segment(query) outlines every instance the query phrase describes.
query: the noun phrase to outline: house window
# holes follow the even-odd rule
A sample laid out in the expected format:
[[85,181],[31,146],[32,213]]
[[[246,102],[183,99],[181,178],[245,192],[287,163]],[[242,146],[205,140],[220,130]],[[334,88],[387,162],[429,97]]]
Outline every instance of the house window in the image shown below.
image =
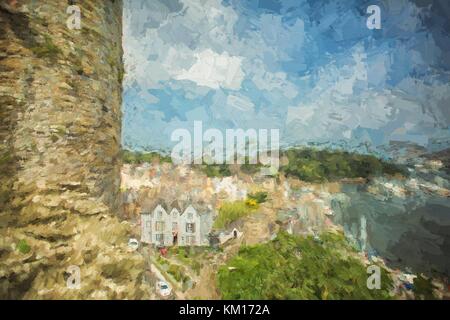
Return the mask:
[[195,223],[186,223],[186,232],[189,233],[194,233],[195,231]]
[[186,244],[189,245],[195,245],[195,236],[186,236]]
[[164,242],[164,234],[156,234],[156,241],[162,243]]
[[151,221],[147,221],[146,223],[146,227],[150,229],[151,229]]
[[189,212],[187,217],[188,217],[189,220],[192,220],[193,218],[193,213],[191,212]]
[[162,221],[157,221],[155,224],[155,231],[164,231],[164,222]]
[[175,231],[178,229],[178,225],[177,222],[173,222],[172,225],[172,230]]

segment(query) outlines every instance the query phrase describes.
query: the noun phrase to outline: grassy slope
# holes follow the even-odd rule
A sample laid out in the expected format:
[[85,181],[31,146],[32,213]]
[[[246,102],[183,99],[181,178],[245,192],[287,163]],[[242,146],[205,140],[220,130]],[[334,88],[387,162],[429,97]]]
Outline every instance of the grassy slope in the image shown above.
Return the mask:
[[[368,274],[364,265],[349,253],[355,252],[348,245],[343,235],[327,233],[322,235],[320,241],[307,237],[292,236],[281,232],[276,239],[268,243],[242,247],[237,255],[229,261],[227,265],[220,268],[218,275],[218,286],[224,299],[385,299],[391,298],[389,292],[392,286],[392,281],[384,269],[381,269],[381,290],[368,290],[366,283]],[[228,268],[235,267],[234,271]]]

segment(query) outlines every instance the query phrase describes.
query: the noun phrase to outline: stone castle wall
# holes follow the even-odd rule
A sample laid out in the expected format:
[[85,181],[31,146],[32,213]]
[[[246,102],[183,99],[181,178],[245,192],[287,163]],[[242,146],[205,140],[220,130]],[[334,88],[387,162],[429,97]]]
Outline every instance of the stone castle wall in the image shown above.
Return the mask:
[[[121,97],[123,72],[122,53],[122,0],[92,0],[74,1],[52,0],[0,0],[0,250],[0,297],[13,298],[112,298],[137,297],[140,293],[133,288],[124,293],[110,288],[130,281],[138,285],[140,274],[131,267],[143,263],[138,256],[127,253],[126,244],[128,228],[113,216],[119,206],[121,113]],[[80,266],[83,277],[81,290],[66,289],[67,268],[72,265]],[[82,14],[80,31],[67,28],[67,7],[72,4],[79,5]]]

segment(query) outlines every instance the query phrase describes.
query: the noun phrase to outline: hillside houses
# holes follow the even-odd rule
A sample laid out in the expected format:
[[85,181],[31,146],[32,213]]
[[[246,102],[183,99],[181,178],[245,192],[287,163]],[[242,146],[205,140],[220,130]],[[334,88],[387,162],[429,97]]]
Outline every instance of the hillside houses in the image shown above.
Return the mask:
[[184,206],[177,201],[168,205],[163,201],[156,201],[152,203],[144,203],[141,208],[141,242],[151,244],[159,247],[176,245],[181,246],[200,246],[209,245],[209,234],[212,228],[214,211],[211,206],[202,204],[194,205],[188,204]]

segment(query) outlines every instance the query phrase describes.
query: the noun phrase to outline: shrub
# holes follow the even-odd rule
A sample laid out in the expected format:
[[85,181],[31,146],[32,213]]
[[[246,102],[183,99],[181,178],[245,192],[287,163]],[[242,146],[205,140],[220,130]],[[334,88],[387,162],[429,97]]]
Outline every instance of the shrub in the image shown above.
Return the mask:
[[257,192],[253,194],[252,193],[248,194],[248,198],[251,199],[255,200],[258,204],[266,202],[267,200],[268,195],[267,192],[264,192],[260,191],[262,192]]
[[29,253],[31,249],[31,248],[26,241],[26,240],[21,239],[23,240],[20,240],[18,244],[17,243],[17,248],[20,253],[25,254]]
[[251,175],[255,174],[261,170],[262,166],[259,162],[256,164],[250,164],[249,161],[248,157],[245,158],[245,163],[240,165],[240,171],[247,174]]
[[192,263],[192,270],[198,275],[199,275],[202,265],[199,261],[194,260]]
[[230,169],[228,165],[224,164],[220,164],[222,165],[203,165],[201,166],[201,170],[209,177],[222,177],[231,176],[232,174]]
[[171,264],[168,269],[167,272],[172,275],[175,279],[176,281],[180,282],[182,277],[182,275],[181,268],[177,265]]
[[253,208],[248,206],[245,201],[236,201],[234,202],[226,202],[221,206],[219,210],[219,214],[214,223],[214,229],[222,229],[227,227],[230,223],[251,213]]
[[258,202],[254,199],[247,199],[245,202],[246,206],[250,207],[248,208],[254,208],[252,209],[258,208]]
[[421,275],[418,276],[418,277],[414,279],[413,286],[413,290],[415,294],[416,298],[421,299],[427,300],[431,300],[436,299],[434,292],[435,287],[432,283],[431,279],[427,279],[425,278]]
[[159,255],[158,255],[156,259],[156,261],[159,265],[164,266],[164,265],[168,265],[168,261],[164,258]]
[[184,274],[183,269],[181,266],[173,264],[172,263],[167,271],[167,272],[172,275],[177,282],[179,282],[183,283],[189,280],[189,277],[188,277]]

